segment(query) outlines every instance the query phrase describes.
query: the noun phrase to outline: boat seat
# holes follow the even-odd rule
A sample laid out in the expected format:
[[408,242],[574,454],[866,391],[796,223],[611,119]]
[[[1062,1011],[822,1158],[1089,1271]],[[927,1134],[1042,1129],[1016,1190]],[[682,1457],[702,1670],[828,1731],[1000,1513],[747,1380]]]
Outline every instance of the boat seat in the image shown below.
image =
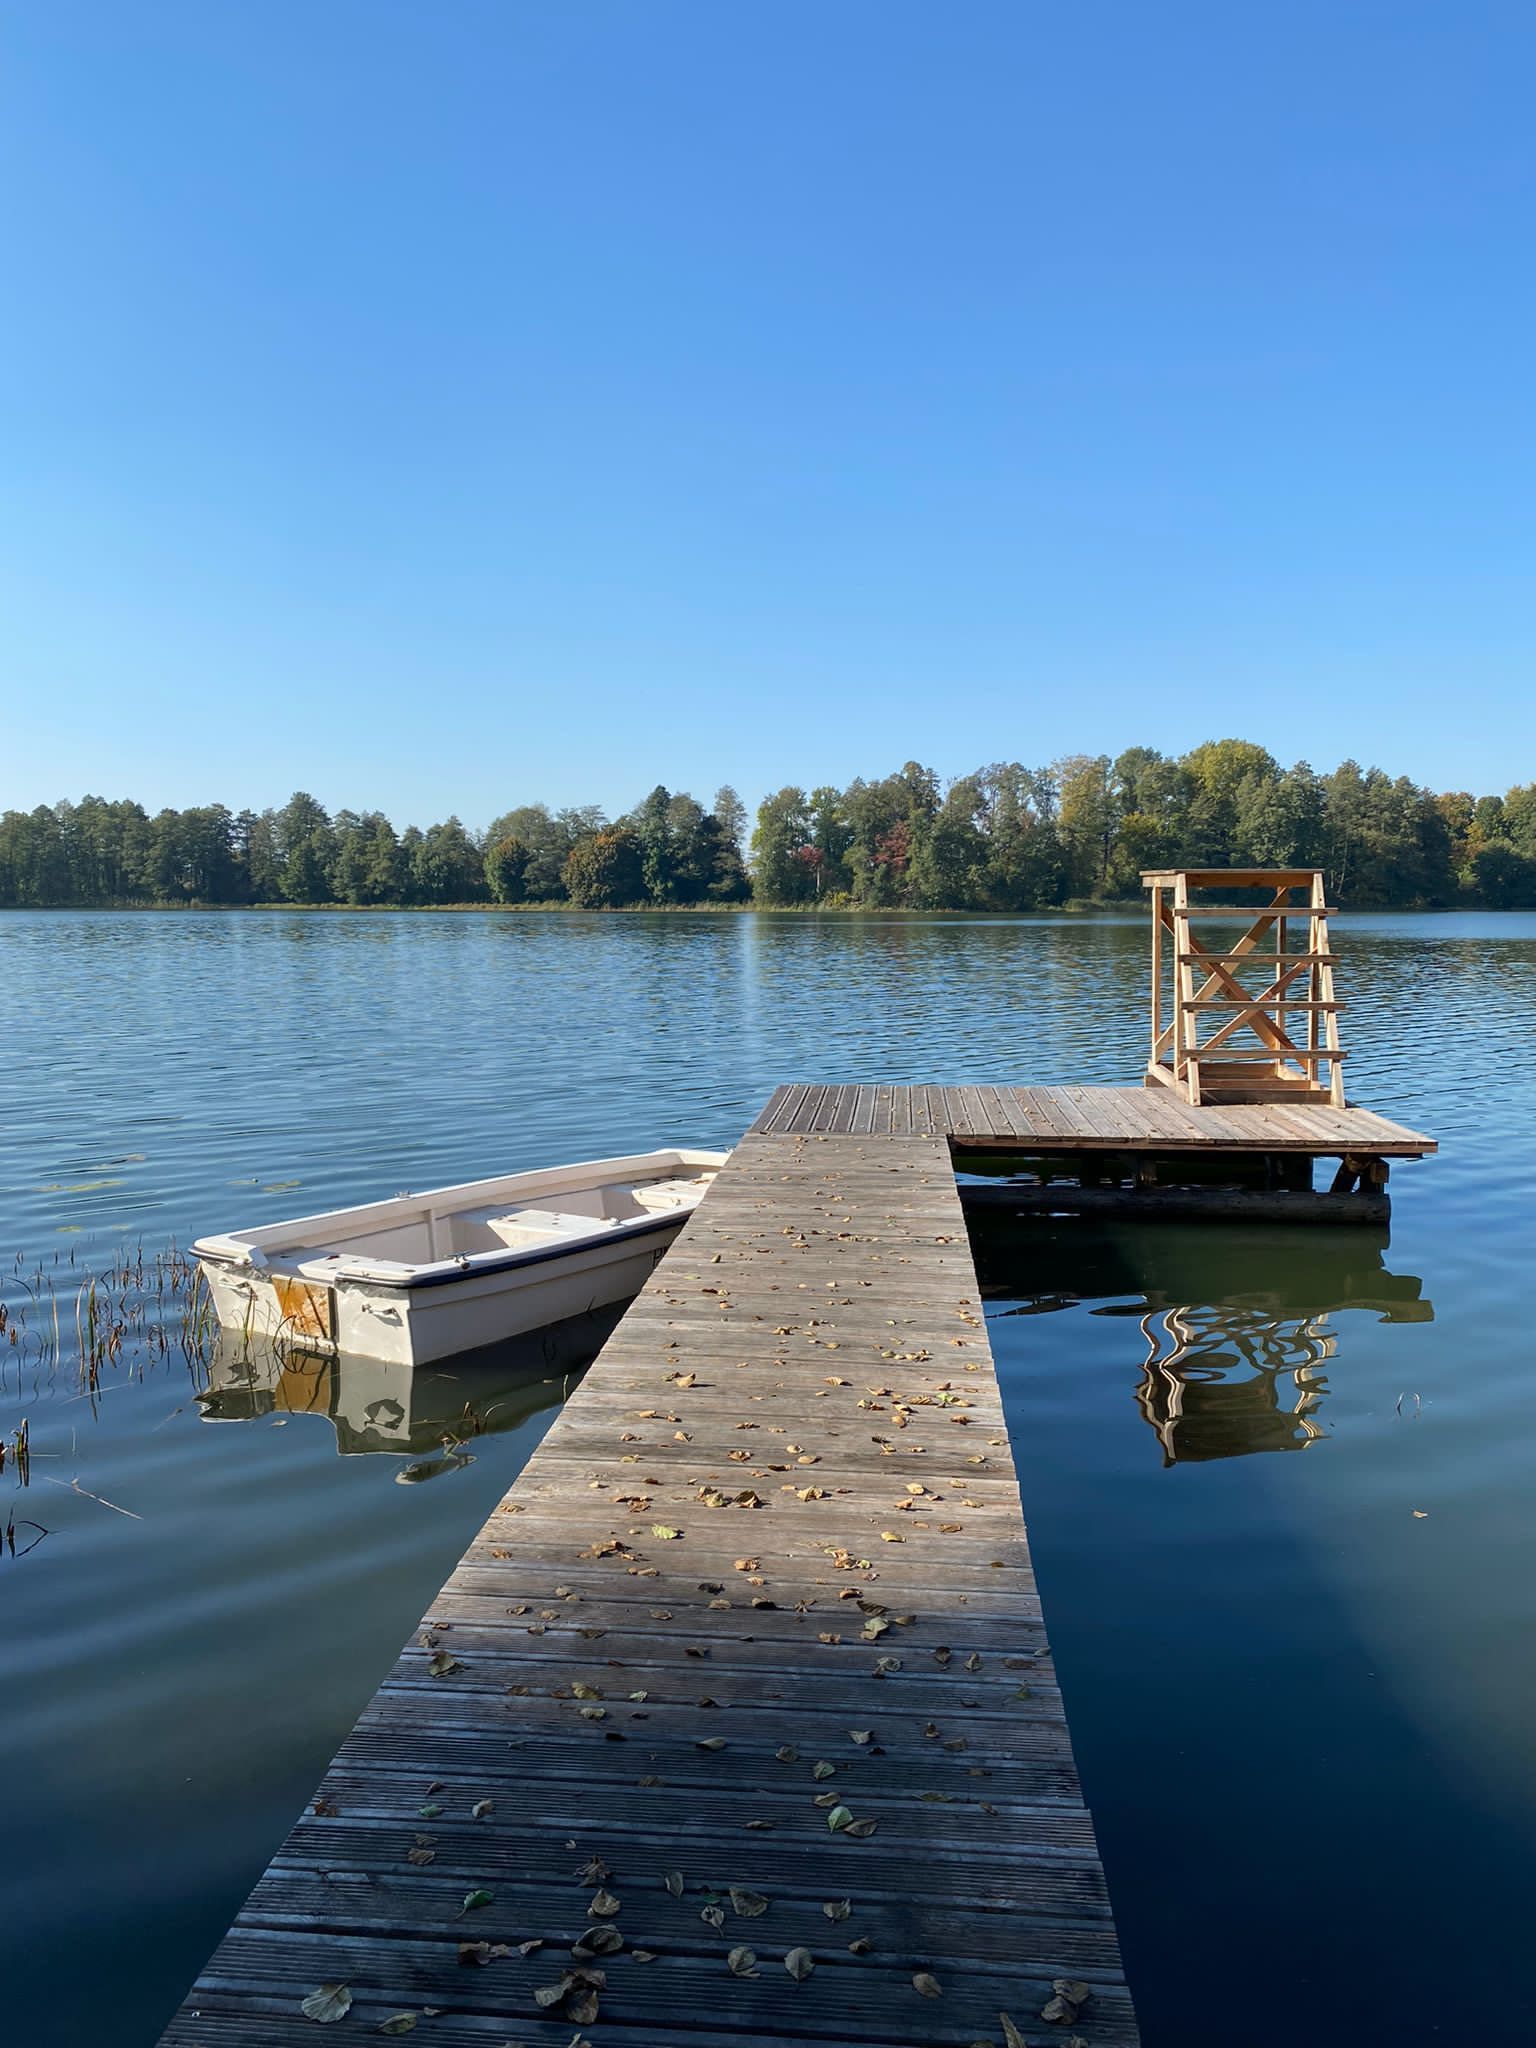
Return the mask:
[[694,1177],[687,1178],[678,1177],[670,1179],[636,1185],[630,1190],[636,1203],[646,1210],[664,1211],[676,1208],[697,1200],[708,1184],[705,1179]]
[[512,1248],[521,1249],[567,1237],[584,1236],[616,1228],[617,1218],[594,1217],[530,1207],[515,1210],[501,1216],[488,1218],[485,1226],[503,1243]]

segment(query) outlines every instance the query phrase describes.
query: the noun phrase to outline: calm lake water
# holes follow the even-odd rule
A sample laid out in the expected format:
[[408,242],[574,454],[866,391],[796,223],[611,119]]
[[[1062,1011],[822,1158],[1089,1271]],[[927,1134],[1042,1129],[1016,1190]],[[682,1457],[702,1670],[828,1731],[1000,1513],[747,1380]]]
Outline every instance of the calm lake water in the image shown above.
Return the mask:
[[[348,1373],[212,1386],[178,1353],[108,1367],[93,1401],[71,1362],[74,1278],[127,1247],[565,1158],[685,1141],[729,1146],[780,1080],[1135,1081],[1145,1057],[1145,929],[1138,918],[967,919],[263,914],[5,914],[0,925],[0,1298],[28,1315],[29,1342],[0,1349],[0,1436],[29,1421],[31,1484],[0,1470],[2,1695],[6,1705],[5,2039],[148,2048],[472,1533],[538,1439],[596,1325],[561,1348],[382,1388]],[[1439,1135],[1442,1158],[1396,1169],[1393,1233],[1041,1224],[979,1238],[980,1262],[1052,1638],[1149,2048],[1279,2048],[1529,2040],[1536,2030],[1525,1952],[1536,1879],[1536,1142],[1536,917],[1446,915],[1339,919],[1351,1095]],[[42,1269],[67,1299],[59,1364],[22,1280]],[[411,1458],[378,1446],[379,1400],[408,1408]]]

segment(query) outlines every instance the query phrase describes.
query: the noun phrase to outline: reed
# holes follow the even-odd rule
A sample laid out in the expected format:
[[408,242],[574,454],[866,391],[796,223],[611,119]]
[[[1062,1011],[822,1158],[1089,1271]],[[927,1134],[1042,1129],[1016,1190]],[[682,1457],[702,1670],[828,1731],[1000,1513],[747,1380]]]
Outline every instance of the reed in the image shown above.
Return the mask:
[[50,1374],[72,1373],[84,1393],[95,1394],[109,1371],[139,1373],[170,1358],[181,1358],[196,1381],[202,1377],[218,1323],[196,1262],[174,1244],[150,1254],[139,1244],[114,1252],[103,1269],[80,1274],[73,1252],[36,1265],[18,1253],[0,1290],[0,1369],[11,1363]]

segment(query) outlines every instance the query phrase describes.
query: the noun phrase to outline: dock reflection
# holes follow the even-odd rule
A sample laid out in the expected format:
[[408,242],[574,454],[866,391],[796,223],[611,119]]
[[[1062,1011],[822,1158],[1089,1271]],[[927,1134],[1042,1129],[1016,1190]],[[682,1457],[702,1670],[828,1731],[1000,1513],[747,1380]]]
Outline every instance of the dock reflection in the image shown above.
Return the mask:
[[206,1382],[195,1398],[204,1422],[247,1422],[275,1416],[320,1415],[333,1424],[339,1456],[383,1453],[414,1460],[395,1476],[410,1484],[469,1464],[473,1454],[465,1448],[475,1437],[514,1430],[540,1412],[559,1406],[606,1340],[621,1311],[587,1315],[474,1353],[418,1367],[363,1358],[322,1354],[222,1329],[207,1364]]
[[1383,1230],[1176,1230],[1168,1226],[1103,1232],[1068,1225],[1022,1233],[973,1217],[970,1227],[985,1296],[1011,1299],[1004,1315],[1036,1315],[1087,1304],[1095,1316],[1135,1318],[1147,1343],[1135,1402],[1159,1442],[1164,1466],[1307,1448],[1327,1436],[1322,1412],[1343,1333],[1334,1320],[1343,1309],[1374,1311],[1382,1322],[1425,1322],[1435,1316],[1418,1277],[1388,1270],[1389,1233]]

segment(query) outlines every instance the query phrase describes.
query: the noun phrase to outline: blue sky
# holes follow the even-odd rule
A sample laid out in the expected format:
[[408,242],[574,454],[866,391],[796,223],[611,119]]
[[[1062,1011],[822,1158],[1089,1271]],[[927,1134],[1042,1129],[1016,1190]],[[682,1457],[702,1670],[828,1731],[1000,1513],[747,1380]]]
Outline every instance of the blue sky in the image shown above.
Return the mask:
[[479,823],[517,801],[629,803],[657,780],[707,794],[881,773],[913,755],[952,775],[982,762],[1239,734],[1326,766],[1349,752],[1443,787],[1501,788],[1536,776],[1532,587],[1536,15],[1525,5],[909,4],[909,0],[39,0],[8,11],[0,171],[8,197],[8,311],[0,333],[0,808],[85,793],[262,806],[303,785],[328,802]]

